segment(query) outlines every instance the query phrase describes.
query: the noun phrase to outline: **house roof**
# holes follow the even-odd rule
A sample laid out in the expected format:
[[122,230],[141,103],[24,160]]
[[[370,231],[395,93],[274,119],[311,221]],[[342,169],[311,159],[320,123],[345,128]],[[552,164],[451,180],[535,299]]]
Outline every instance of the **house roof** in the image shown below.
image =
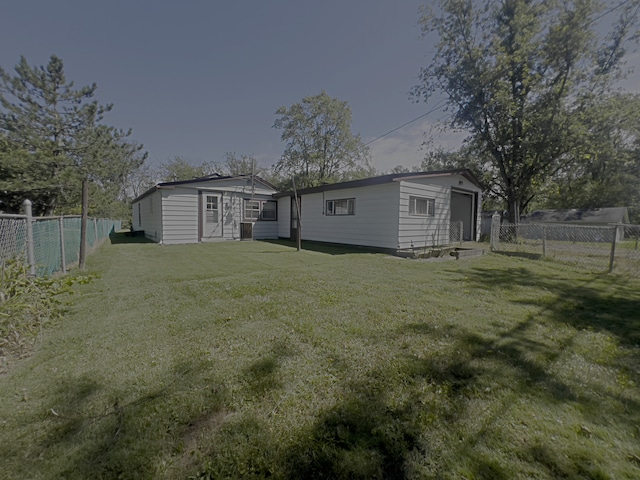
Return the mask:
[[600,224],[629,223],[628,211],[627,207],[611,207],[607,208],[576,209],[558,210],[538,210],[521,217],[521,222],[527,223],[579,223]]
[[[453,170],[446,170],[426,172],[398,173],[384,175],[357,180],[329,184],[296,190],[299,195],[351,188],[355,188],[388,183],[413,179],[429,178],[447,176],[459,175],[464,177],[478,188],[483,188],[476,177],[467,169],[457,169]],[[289,196],[293,196],[293,191],[274,194],[274,198]]]
[[[225,176],[217,174],[213,174],[204,177],[200,177],[188,180],[168,182],[162,182],[157,184],[131,201],[131,203],[134,203],[153,193],[159,189],[169,187],[186,185],[207,182],[212,182],[235,179],[251,179],[253,175],[235,175]],[[265,186],[275,191],[276,187],[260,177],[254,175],[253,177],[255,182],[261,183]]]

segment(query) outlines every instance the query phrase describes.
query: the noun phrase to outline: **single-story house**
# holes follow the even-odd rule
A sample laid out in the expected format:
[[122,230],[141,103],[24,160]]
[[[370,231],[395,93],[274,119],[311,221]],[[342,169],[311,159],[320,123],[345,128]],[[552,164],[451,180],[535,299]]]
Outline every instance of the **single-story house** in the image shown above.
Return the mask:
[[[302,189],[296,192],[300,202],[302,239],[307,240],[364,246],[393,250],[449,244],[451,224],[462,225],[463,240],[479,240],[480,231],[481,186],[469,170],[460,169],[429,172],[392,174]],[[160,183],[132,201],[133,230],[143,230],[146,237],[158,243],[169,244],[241,239],[297,238],[297,213],[294,192],[278,193],[274,187],[259,177],[250,175],[228,176],[213,175],[186,181]]]
[[618,226],[617,233],[617,241],[623,240],[625,230],[624,225],[629,224],[628,207],[609,207],[606,208],[566,209],[562,210],[542,210],[534,211],[520,218],[521,223],[529,224],[533,223],[578,226]]
[[132,201],[132,226],[134,230],[142,230],[147,238],[159,243],[168,244],[194,243],[221,240],[278,238],[278,220],[277,201],[273,198],[276,188],[256,175],[221,176],[217,174],[191,180],[159,183]]
[[[479,240],[482,187],[468,169],[393,174],[302,189],[296,192],[300,201],[300,222],[302,239],[307,240],[364,246],[395,250],[449,244],[450,224],[462,222],[464,240]],[[295,197],[293,191],[274,194],[278,201],[278,237],[296,239],[297,219]]]

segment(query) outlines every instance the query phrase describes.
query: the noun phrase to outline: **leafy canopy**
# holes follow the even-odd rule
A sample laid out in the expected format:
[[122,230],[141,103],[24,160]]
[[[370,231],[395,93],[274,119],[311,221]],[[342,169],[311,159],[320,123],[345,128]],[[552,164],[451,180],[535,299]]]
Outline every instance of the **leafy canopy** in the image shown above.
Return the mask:
[[511,220],[516,222],[545,182],[587,148],[585,120],[599,101],[623,75],[623,60],[628,39],[632,36],[637,20],[640,0],[630,0],[621,5],[620,14],[605,37],[599,37],[596,31],[597,20],[604,14],[605,4],[592,0],[551,1],[547,0],[441,0],[434,9],[424,7],[420,21],[424,34],[435,34],[438,38],[431,64],[420,71],[420,83],[413,90],[414,97],[427,101],[436,93],[445,93],[452,125],[468,131],[467,146],[478,155],[478,168],[489,181],[492,192],[505,203]]
[[295,176],[298,187],[306,187],[335,182],[355,175],[366,174],[370,171],[369,162],[369,151],[358,135],[353,134],[351,130],[351,111],[347,102],[329,96],[326,92],[322,91],[319,95],[304,97],[301,102],[293,104],[289,107],[282,106],[276,110],[277,118],[272,127],[282,130],[281,139],[286,145],[282,157],[274,166],[274,173],[289,177]]

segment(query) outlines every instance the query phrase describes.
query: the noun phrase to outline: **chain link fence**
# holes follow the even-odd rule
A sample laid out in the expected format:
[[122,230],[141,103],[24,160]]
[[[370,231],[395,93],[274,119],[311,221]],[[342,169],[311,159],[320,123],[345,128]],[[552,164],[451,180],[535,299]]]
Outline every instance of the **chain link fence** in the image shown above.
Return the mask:
[[[67,216],[65,217],[36,217],[32,218],[33,248],[36,275],[41,276],[51,275],[57,272],[64,272],[79,262],[81,217],[77,216]],[[19,215],[0,215],[0,260],[3,264],[6,260],[18,258],[27,263],[27,217]],[[99,219],[89,218],[87,224],[87,248],[97,247],[113,231],[121,229],[121,220]]]
[[640,226],[634,225],[583,226],[560,224],[503,224],[497,219],[492,223],[491,242],[492,251],[519,254],[539,258],[549,259],[576,266],[594,272],[614,272],[636,276],[640,275],[640,246],[639,242]]

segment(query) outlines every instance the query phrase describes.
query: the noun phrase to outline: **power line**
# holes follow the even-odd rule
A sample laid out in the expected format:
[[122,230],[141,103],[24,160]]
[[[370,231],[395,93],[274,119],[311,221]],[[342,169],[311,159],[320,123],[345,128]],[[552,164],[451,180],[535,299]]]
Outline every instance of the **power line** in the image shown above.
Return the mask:
[[369,145],[374,142],[412,123],[432,113],[440,108],[447,100],[441,100],[436,106],[427,112],[399,126],[381,135],[366,143],[365,146]]
[[623,1],[617,5],[605,11],[589,22],[584,25],[585,27],[590,25],[596,22],[605,16],[614,11],[631,2],[633,0],[625,0]]
[[[365,142],[365,147],[376,141],[422,118],[432,113],[440,108],[447,100],[442,100],[432,109],[425,113],[395,128],[381,135],[366,143]],[[584,28],[596,22],[605,16],[631,2],[633,0],[624,0],[617,5],[601,13],[601,14],[584,25]]]

